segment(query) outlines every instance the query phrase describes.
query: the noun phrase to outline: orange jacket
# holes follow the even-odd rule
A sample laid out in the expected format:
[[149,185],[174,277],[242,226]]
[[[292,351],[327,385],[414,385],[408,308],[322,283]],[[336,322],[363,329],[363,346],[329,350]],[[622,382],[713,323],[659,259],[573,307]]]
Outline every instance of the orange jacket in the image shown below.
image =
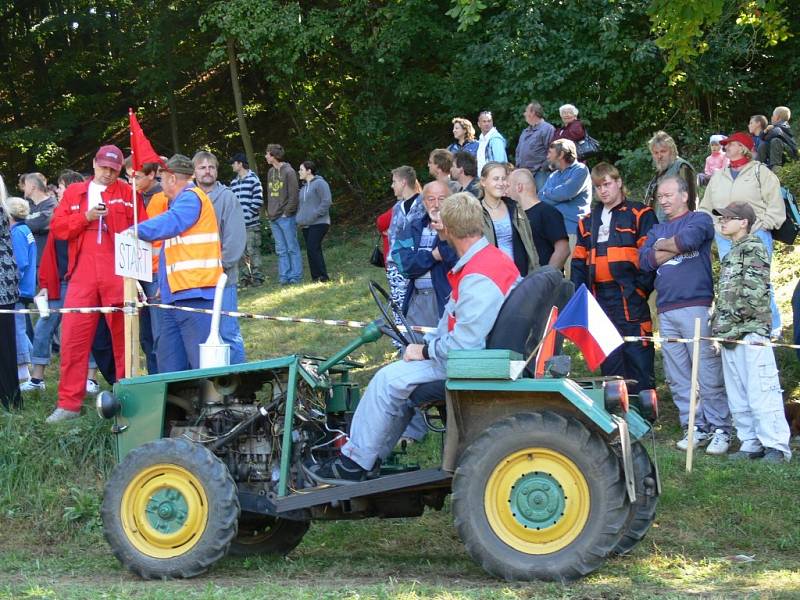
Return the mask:
[[[168,208],[169,199],[163,191],[153,194],[146,209],[148,218],[152,218],[166,211]],[[153,273],[156,274],[159,268],[159,258],[163,243],[161,239],[152,242],[152,265]],[[158,279],[154,278],[154,281]]]

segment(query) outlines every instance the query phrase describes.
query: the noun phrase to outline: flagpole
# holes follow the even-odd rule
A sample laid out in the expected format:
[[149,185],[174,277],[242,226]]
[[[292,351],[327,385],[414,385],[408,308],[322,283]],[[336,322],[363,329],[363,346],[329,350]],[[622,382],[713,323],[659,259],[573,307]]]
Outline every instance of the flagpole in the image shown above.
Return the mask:
[[[139,350],[139,329],[137,301],[137,287],[135,279],[124,277],[123,281],[124,303],[125,308],[124,317],[125,357],[125,378],[138,376]],[[132,166],[134,174],[132,182],[133,215],[134,223],[134,252],[138,255],[139,250],[138,243],[138,205],[136,179],[136,160],[132,144],[131,148]],[[132,112],[129,108],[129,118]]]

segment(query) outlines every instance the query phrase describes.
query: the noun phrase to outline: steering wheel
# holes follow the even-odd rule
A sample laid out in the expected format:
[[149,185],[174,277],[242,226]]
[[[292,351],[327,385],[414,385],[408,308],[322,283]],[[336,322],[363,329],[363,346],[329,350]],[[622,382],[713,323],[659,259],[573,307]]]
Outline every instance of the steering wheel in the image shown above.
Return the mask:
[[[414,343],[420,343],[416,334],[411,328],[402,312],[386,291],[374,281],[369,281],[369,289],[376,303],[383,318],[383,324],[380,325],[381,331],[404,346]],[[395,322],[398,319],[407,332],[402,332]]]

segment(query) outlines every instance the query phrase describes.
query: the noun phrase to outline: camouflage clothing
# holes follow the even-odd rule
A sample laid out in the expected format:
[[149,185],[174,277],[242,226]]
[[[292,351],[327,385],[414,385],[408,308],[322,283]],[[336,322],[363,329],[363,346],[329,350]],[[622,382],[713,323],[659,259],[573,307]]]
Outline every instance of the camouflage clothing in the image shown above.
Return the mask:
[[730,251],[721,261],[718,293],[715,310],[712,319],[712,333],[716,336],[734,339],[741,339],[751,332],[766,337],[770,336],[771,313],[769,303],[770,262],[767,250],[762,241],[755,234],[749,234],[740,240],[734,242]]

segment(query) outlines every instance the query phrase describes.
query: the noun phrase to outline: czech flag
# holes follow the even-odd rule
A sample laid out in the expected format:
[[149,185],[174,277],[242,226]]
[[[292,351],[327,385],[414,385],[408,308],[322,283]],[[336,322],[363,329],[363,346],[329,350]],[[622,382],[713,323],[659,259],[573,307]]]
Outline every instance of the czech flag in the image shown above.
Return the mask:
[[585,285],[581,284],[559,315],[553,328],[569,339],[579,347],[583,354],[590,370],[596,370],[610,353],[623,344],[623,340],[619,333],[595,299],[589,292]]

